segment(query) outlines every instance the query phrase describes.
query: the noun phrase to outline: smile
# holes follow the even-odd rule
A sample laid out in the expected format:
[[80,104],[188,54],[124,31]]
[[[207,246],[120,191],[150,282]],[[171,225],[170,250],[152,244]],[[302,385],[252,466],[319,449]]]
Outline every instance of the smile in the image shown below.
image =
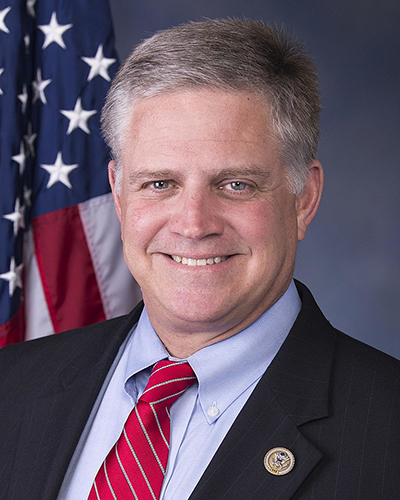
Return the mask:
[[190,266],[202,266],[218,264],[226,260],[227,260],[228,257],[224,256],[220,257],[212,257],[200,259],[198,259],[183,257],[175,255],[171,255],[171,257],[175,262]]

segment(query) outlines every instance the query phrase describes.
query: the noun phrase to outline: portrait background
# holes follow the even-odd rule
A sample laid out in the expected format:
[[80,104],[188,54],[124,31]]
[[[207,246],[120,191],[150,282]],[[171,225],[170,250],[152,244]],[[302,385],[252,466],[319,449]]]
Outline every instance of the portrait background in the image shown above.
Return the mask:
[[313,57],[319,71],[323,104],[319,157],[325,169],[325,190],[319,213],[309,229],[306,240],[299,245],[295,276],[309,286],[330,322],[352,336],[400,358],[400,219],[399,215],[400,179],[399,159],[400,155],[400,3],[395,0],[301,0],[200,0],[191,2],[180,0],[154,0],[140,1],[110,0],[116,34],[117,50],[122,61],[134,45],[158,30],[191,20],[232,16],[253,18],[285,26],[302,40]]

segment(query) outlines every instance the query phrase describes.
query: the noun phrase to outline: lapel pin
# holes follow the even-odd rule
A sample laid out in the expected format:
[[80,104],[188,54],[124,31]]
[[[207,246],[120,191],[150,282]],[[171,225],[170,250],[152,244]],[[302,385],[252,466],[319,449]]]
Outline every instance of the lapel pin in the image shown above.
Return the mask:
[[289,473],[293,468],[295,464],[295,458],[292,452],[286,448],[282,447],[275,447],[267,452],[264,458],[264,465],[267,471],[272,474],[280,476]]

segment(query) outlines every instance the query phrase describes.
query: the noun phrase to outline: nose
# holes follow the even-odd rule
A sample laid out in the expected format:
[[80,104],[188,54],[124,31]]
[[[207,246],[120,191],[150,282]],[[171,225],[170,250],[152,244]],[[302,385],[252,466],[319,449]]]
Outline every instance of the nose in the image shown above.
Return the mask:
[[174,233],[178,234],[188,239],[196,240],[200,240],[208,237],[222,234],[224,229],[223,216],[221,208],[212,193],[207,191],[192,193],[183,193],[177,198],[173,213],[170,219],[170,230]]

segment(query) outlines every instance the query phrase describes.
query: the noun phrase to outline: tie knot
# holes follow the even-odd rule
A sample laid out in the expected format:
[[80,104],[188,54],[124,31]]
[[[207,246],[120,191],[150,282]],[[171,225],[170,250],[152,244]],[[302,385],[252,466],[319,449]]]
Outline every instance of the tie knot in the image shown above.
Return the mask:
[[164,360],[155,364],[144,392],[139,400],[149,403],[169,407],[184,393],[187,388],[195,383],[196,377],[190,365],[186,362],[180,362]]

